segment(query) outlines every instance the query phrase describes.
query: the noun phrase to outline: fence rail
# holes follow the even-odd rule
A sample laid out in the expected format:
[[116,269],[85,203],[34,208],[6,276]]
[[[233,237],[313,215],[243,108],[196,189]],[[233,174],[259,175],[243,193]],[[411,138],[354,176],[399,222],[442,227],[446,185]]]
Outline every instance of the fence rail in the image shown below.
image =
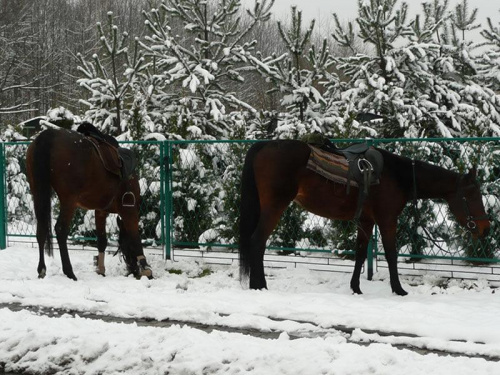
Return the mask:
[[[248,148],[256,141],[135,141],[120,144],[134,150],[139,160],[139,177],[142,197],[141,214],[141,228],[145,245],[161,249],[167,259],[173,256],[173,248],[185,254],[190,249],[203,252],[213,251],[231,253],[236,251],[240,180],[243,161]],[[442,201],[418,201],[419,221],[415,219],[414,206],[408,205],[399,218],[398,233],[398,246],[401,258],[415,261],[420,259],[459,261],[477,263],[500,263],[500,138],[468,138],[464,139],[412,139],[332,140],[339,147],[355,142],[364,142],[409,157],[430,162],[464,174],[473,165],[480,165],[479,176],[488,212],[492,218],[491,233],[488,240],[480,244],[468,241]],[[311,214],[292,204],[286,211],[268,243],[268,250],[280,255],[319,253],[335,259],[351,256],[354,248],[356,228],[353,222],[333,222]],[[20,237],[34,237],[36,229],[31,198],[25,172],[24,159],[28,142],[3,142],[0,149],[0,197],[0,248],[5,248],[8,241]],[[88,244],[95,240],[92,212],[78,211],[72,226],[71,237],[75,243]],[[374,232],[368,265],[368,274],[373,268],[373,258],[384,255],[381,244]],[[113,242],[118,232],[112,216],[106,226]],[[431,237],[423,232],[424,226]],[[53,204],[57,212],[57,199]]]

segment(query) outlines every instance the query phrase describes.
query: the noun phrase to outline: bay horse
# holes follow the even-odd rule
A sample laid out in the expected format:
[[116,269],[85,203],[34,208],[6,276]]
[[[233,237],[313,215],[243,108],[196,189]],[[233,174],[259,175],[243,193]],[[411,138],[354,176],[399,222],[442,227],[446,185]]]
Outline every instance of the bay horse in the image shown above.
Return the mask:
[[60,208],[55,227],[56,236],[60,251],[63,273],[70,279],[77,280],[70,261],[67,244],[71,222],[77,207],[89,210],[95,210],[95,219],[98,255],[97,273],[105,275],[104,256],[108,242],[106,236],[106,218],[111,213],[118,214],[119,237],[118,242],[129,271],[137,277],[143,276],[152,277],[152,272],[145,258],[139,232],[140,189],[137,177],[133,174],[130,179],[123,179],[105,169],[97,150],[90,139],[81,133],[61,128],[48,128],[40,133],[28,147],[26,159],[27,175],[34,203],[34,207],[37,223],[36,236],[39,248],[39,262],[37,270],[40,279],[46,276],[46,268],[44,254],[44,248],[48,255],[52,256],[52,232],[51,203],[52,189],[57,195],[60,202]]
[[[279,221],[281,214],[293,200],[311,213],[330,219],[353,220],[357,210],[358,188],[352,186],[349,194],[344,185],[330,181],[306,167],[311,150],[307,143],[296,140],[277,140],[260,142],[252,145],[245,157],[241,186],[239,249],[240,265],[240,276],[242,281],[249,279],[250,289],[267,289],[263,261],[266,242]],[[398,217],[409,200],[416,199],[444,199],[460,225],[469,230],[475,239],[487,236],[490,226],[489,219],[485,212],[479,185],[476,181],[476,168],[463,175],[426,162],[409,159],[377,148],[382,155],[384,165],[379,184],[371,186],[359,216],[355,253],[355,264],[350,286],[354,293],[361,294],[360,283],[360,273],[367,255],[367,247],[374,225],[378,224],[390,275],[390,284],[393,292],[402,296],[407,294],[400,282],[397,267],[396,231]]]

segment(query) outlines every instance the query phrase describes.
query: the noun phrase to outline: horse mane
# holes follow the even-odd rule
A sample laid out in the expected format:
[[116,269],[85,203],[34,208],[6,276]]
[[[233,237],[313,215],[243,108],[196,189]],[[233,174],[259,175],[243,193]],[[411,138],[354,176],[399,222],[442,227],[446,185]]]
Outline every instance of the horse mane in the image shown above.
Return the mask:
[[375,148],[382,154],[384,161],[384,170],[388,169],[401,186],[406,189],[411,189],[413,185],[413,168],[412,163],[415,162],[415,169],[418,174],[417,178],[423,175],[422,172],[429,172],[423,174],[425,175],[432,174],[430,175],[448,176],[448,178],[453,179],[460,175],[457,173],[425,161],[413,159],[405,156],[398,155],[383,149]]

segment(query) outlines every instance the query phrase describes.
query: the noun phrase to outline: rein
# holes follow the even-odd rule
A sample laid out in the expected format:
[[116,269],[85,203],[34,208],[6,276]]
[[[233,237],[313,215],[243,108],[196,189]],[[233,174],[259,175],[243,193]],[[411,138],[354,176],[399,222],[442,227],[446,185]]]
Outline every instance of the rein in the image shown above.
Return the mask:
[[[466,215],[466,227],[469,234],[477,230],[477,225],[475,221],[480,220],[489,219],[488,215],[484,215],[479,217],[472,216],[469,207],[467,200],[463,192],[464,189],[470,187],[469,185],[464,188],[460,184],[462,180],[463,176],[460,176],[457,182],[457,195],[461,195],[463,203],[464,211]],[[415,221],[416,229],[419,225],[420,217],[419,212],[417,208],[417,193],[415,165],[415,160],[412,159],[413,190],[413,196],[412,201],[415,213],[416,220]],[[437,247],[442,251],[446,253],[450,253],[450,251],[444,249],[440,246],[438,242],[445,242],[445,240],[437,240],[432,237],[432,235],[425,226],[421,226],[427,237],[422,237],[425,239],[430,241]],[[454,240],[460,238],[460,235],[455,238],[450,240]]]

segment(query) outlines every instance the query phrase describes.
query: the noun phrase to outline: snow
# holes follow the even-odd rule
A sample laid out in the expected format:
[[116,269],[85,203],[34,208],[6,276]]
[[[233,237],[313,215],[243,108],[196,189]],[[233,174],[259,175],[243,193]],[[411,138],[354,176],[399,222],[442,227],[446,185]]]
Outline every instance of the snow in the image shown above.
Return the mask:
[[[106,256],[107,277],[103,278],[94,273],[92,263],[93,252],[72,251],[70,255],[78,281],[74,282],[62,275],[59,257],[47,259],[47,277],[41,281],[35,276],[39,250],[16,245],[0,252],[0,370],[33,373],[89,374],[216,374],[220,373],[277,374],[500,374],[500,362],[470,356],[500,357],[500,325],[498,318],[500,295],[483,281],[469,282],[451,281],[445,289],[433,278],[424,278],[417,283],[402,279],[409,296],[403,297],[393,295],[384,274],[377,274],[377,281],[362,280],[363,296],[352,295],[348,286],[350,275],[295,269],[267,269],[269,291],[248,290],[240,285],[237,266],[213,266],[198,260],[172,262],[147,254],[156,278],[138,280],[124,276],[124,266],[117,257]],[[157,327],[91,319],[87,313],[126,319],[171,320],[179,323]],[[276,332],[275,337],[262,337],[219,329],[205,331],[188,324],[191,322],[271,333]],[[12,311],[4,306],[8,303],[77,311],[57,317],[39,313],[37,309]],[[454,352],[455,356],[424,353],[394,347],[401,344],[421,348]],[[334,329],[342,325],[355,330],[350,334]],[[396,336],[389,332],[398,332],[404,335]]]

